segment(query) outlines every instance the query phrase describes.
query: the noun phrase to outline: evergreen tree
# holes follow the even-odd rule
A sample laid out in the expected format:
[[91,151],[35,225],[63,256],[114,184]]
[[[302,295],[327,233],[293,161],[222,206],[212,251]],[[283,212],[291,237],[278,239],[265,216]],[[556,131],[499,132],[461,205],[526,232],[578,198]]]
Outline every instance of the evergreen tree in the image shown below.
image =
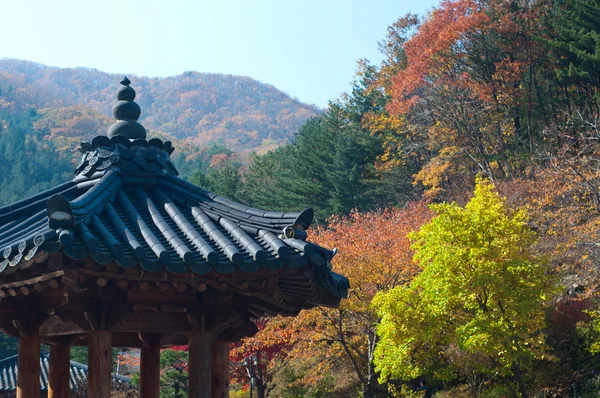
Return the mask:
[[[581,105],[585,105],[593,97],[595,103],[599,101],[600,77],[600,3],[595,0],[558,0],[556,6],[556,14],[553,20],[553,26],[555,30],[555,38],[551,43],[554,50],[553,54],[557,61],[556,77],[561,84],[567,87],[573,85],[578,87],[583,91],[571,94],[571,100],[577,102]],[[595,111],[598,112],[597,104]]]
[[35,131],[32,124],[38,116],[36,111],[32,108],[27,110],[0,111],[0,165],[0,205],[10,203],[52,187],[66,181],[72,177],[72,171],[75,166],[71,164],[71,160],[59,155],[52,142],[44,141],[43,132]]

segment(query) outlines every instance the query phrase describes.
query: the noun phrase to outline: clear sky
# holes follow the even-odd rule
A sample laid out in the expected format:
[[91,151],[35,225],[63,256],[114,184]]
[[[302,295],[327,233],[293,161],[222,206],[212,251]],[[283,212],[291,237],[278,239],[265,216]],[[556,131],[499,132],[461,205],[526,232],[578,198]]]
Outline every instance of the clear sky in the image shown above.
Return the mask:
[[408,11],[423,14],[440,1],[434,0],[279,0],[232,1],[180,0],[0,0],[0,58],[19,58],[59,67],[91,67],[105,72],[165,77],[188,71],[223,73],[248,76],[272,85],[305,102],[324,107],[329,100],[348,90],[358,59],[380,60],[377,43],[386,36],[386,27]]

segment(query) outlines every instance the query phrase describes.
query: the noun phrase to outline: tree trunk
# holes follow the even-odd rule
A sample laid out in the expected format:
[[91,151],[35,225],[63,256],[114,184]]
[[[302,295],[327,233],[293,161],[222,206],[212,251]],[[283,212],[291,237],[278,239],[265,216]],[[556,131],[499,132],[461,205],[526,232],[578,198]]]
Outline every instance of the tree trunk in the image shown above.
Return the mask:
[[264,384],[260,381],[259,381],[256,386],[257,398],[265,398],[266,396],[266,388]]
[[528,398],[528,395],[524,381],[523,381],[519,363],[518,362],[513,365],[513,371],[517,382],[519,387],[519,391],[521,395],[521,398]]

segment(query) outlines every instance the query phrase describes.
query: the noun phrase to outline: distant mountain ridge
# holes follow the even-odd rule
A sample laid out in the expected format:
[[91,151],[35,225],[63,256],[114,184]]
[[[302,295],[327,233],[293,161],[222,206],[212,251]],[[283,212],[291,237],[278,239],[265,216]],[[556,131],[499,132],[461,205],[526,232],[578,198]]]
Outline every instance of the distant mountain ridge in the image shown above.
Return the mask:
[[[153,78],[129,75],[138,94],[136,100],[142,108],[141,123],[150,131],[166,133],[200,146],[206,146],[212,143],[220,143],[235,151],[259,151],[273,148],[287,142],[309,118],[319,113],[319,109],[315,106],[304,104],[271,85],[262,83],[248,77],[192,72],[187,72],[173,77]],[[63,68],[51,67],[32,62],[12,59],[1,59],[0,64],[0,99],[11,101],[20,106],[32,106],[40,110],[48,108],[44,113],[55,118],[79,113],[79,129],[104,128],[108,122],[112,107],[116,100],[115,93],[122,75],[112,74],[86,68]],[[103,131],[94,131],[84,134],[76,129],[70,134],[93,136]],[[53,119],[45,122],[50,125],[60,125],[66,121]],[[64,126],[58,126],[57,131],[69,130]]]

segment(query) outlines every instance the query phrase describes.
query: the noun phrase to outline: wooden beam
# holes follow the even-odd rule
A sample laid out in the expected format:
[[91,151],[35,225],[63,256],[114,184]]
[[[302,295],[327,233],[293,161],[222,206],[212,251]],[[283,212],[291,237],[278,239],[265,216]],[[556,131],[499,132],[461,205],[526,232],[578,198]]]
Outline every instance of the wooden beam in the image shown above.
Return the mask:
[[22,336],[19,338],[18,357],[17,395],[17,398],[39,398],[40,394],[40,335],[36,333],[29,336]]
[[50,347],[49,375],[48,398],[70,398],[70,393],[69,379],[70,377],[70,346],[62,344],[55,344]]
[[152,345],[142,347],[141,351],[140,372],[140,396],[146,398],[160,398],[160,348],[159,344],[150,344]]
[[44,275],[31,278],[14,282],[1,284],[0,288],[12,288],[24,286],[37,284],[48,281],[53,279],[62,277],[65,273],[62,271],[58,271],[50,273]]
[[213,398],[229,398],[229,343],[221,341],[214,341],[212,345],[211,360],[211,393]]
[[202,398],[211,398],[211,350],[212,334],[204,332],[192,332],[189,345],[189,397]]
[[110,398],[111,394],[111,376],[112,352],[111,331],[93,331],[88,334],[88,349],[89,355],[88,360],[89,364],[88,377],[88,397],[95,398]]

